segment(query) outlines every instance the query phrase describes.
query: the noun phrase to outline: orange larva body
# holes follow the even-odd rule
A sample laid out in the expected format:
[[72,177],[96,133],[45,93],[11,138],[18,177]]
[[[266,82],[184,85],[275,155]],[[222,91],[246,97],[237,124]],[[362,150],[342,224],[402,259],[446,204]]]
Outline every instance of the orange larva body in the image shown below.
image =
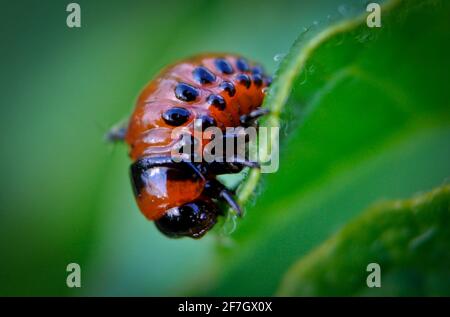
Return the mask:
[[[143,89],[137,101],[136,107],[130,119],[125,138],[130,147],[130,155],[133,161],[159,162],[170,155],[176,141],[172,136],[173,127],[183,127],[193,133],[195,119],[201,119],[209,126],[213,125],[223,130],[227,127],[241,126],[243,116],[248,115],[261,106],[269,80],[263,73],[260,67],[248,62],[239,56],[227,54],[210,54],[191,58],[168,67],[163,71]],[[182,176],[184,167],[162,163],[141,163],[133,172],[136,200],[143,214],[150,220],[157,220],[163,217],[167,211],[199,200],[203,209],[210,209],[217,197],[209,197],[205,189],[214,175],[195,177]],[[185,234],[174,234],[173,236],[187,235],[193,237],[200,237],[214,224],[203,225],[205,230],[199,232],[195,230]]]

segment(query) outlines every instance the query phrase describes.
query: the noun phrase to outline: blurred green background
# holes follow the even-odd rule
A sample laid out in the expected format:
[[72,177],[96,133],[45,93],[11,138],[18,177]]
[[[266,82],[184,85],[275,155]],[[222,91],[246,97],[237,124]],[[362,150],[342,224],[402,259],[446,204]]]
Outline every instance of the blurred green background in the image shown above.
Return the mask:
[[[176,294],[181,286],[195,282],[214,262],[215,237],[208,236],[199,241],[166,239],[141,215],[134,202],[128,178],[129,161],[125,147],[108,145],[103,142],[103,134],[110,126],[128,115],[141,88],[165,65],[190,55],[207,51],[224,51],[237,52],[263,63],[270,72],[276,68],[275,55],[286,52],[300,31],[319,17],[336,12],[338,5],[335,1],[165,1],[76,1],[81,5],[82,26],[79,30],[66,27],[66,6],[70,1],[20,1],[1,1],[1,48],[0,52],[1,86],[0,134],[2,150],[1,165],[0,266],[0,295],[161,295]],[[70,290],[65,286],[66,264],[77,261],[82,267],[82,289]]]
[[[387,98],[381,107],[368,112],[358,103],[365,90],[378,96],[387,89],[366,85],[360,95],[350,80],[340,84],[340,102],[319,100],[326,105],[312,115],[299,133],[282,134],[284,142],[294,144],[292,152],[281,151],[284,158],[279,174],[269,175],[257,192],[259,201],[249,203],[247,216],[232,235],[210,234],[198,241],[188,239],[172,240],[165,238],[140,213],[134,201],[128,177],[129,160],[125,146],[104,144],[103,136],[110,126],[128,115],[141,88],[164,66],[186,56],[209,51],[236,52],[262,63],[270,73],[278,68],[278,60],[286,54],[298,35],[313,24],[319,29],[333,20],[355,14],[354,4],[368,1],[136,1],[78,1],[82,11],[82,28],[70,30],[66,25],[66,6],[71,1],[2,1],[1,20],[0,80],[2,88],[0,118],[1,140],[0,295],[167,295],[190,294],[223,295],[273,295],[283,274],[298,257],[312,249],[373,201],[388,198],[403,198],[443,183],[450,173],[448,100],[429,117],[418,100],[412,108],[426,115],[417,127],[405,109],[391,109],[395,102]],[[303,114],[297,106],[310,102],[297,92],[313,93],[318,84],[311,80],[301,89],[296,85],[283,118],[284,131],[291,131]],[[72,262],[80,263],[82,271],[82,289],[69,289],[66,285],[66,265]],[[328,61],[326,52],[307,69],[327,72],[327,65],[339,64],[341,55]],[[418,84],[407,71],[411,63],[396,72],[413,92]],[[348,126],[346,108],[365,120]],[[363,60],[362,64],[375,72],[383,67]],[[434,69],[424,67],[417,70],[424,75],[434,75]],[[395,68],[398,60],[378,59]],[[361,46],[352,50],[356,60]],[[377,123],[386,130],[376,133]],[[444,90],[445,80],[435,87]],[[321,61],[330,62],[321,69]],[[296,169],[303,174],[292,173]]]

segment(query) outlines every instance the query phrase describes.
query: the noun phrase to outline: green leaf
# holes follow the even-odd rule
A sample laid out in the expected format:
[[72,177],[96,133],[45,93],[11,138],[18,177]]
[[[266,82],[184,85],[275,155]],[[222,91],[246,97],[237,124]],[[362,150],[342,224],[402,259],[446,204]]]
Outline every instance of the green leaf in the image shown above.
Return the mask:
[[[446,185],[431,192],[406,200],[393,201],[381,203],[371,208],[318,248],[298,261],[287,273],[277,295],[288,296],[295,296],[372,295],[413,295],[417,296],[450,294],[450,255],[448,251],[450,240],[450,185]],[[378,263],[381,269],[381,288],[367,288],[366,280],[371,271],[365,271],[369,263]]]
[[344,21],[318,32],[312,29],[301,35],[277,71],[272,89],[264,105],[274,110],[265,124],[271,126],[282,125],[281,139],[282,143],[280,167],[278,173],[260,175],[254,170],[241,190],[241,201],[248,200],[246,216],[239,224],[232,236],[232,247],[222,246],[219,250],[215,268],[202,292],[211,295],[271,295],[275,293],[281,279],[293,263],[336,232],[374,201],[402,197],[409,197],[416,192],[428,190],[442,183],[450,174],[450,115],[448,83],[450,79],[450,32],[449,2],[443,1],[390,1],[382,8],[382,28],[367,28],[365,16]]

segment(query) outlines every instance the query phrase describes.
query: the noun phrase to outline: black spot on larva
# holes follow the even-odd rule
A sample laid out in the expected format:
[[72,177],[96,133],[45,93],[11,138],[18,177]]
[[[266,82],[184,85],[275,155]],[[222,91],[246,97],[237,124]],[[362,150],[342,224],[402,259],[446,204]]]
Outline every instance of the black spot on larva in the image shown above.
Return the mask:
[[187,122],[191,114],[190,113],[187,109],[179,107],[174,107],[165,111],[162,115],[163,120],[168,124],[172,126],[179,126]]
[[252,77],[253,81],[256,86],[261,86],[263,82],[263,79],[261,74],[257,73],[255,74],[253,74]]
[[198,90],[194,87],[185,83],[180,83],[176,86],[175,91],[175,93],[176,97],[180,100],[190,102],[188,101],[193,101],[197,98],[199,94]]
[[261,65],[257,65],[252,68],[252,73],[254,74],[258,74],[262,75],[264,74],[264,70],[262,66]]
[[199,117],[197,122],[200,123],[201,123],[202,131],[205,131],[207,128],[212,127],[216,127],[217,125],[217,124],[216,120],[212,117],[207,115],[202,115],[204,116]]
[[231,65],[227,60],[220,58],[215,60],[215,65],[217,69],[218,70],[223,73],[226,74],[231,74],[233,73],[233,69]]
[[246,74],[238,74],[236,77],[236,79],[239,83],[243,85],[247,88],[249,88],[251,84],[251,80],[249,76]]
[[221,96],[212,94],[213,95],[208,96],[207,101],[209,104],[214,106],[218,109],[220,110],[224,110],[226,107],[226,103],[225,99]]
[[249,71],[249,66],[246,60],[242,58],[239,58],[236,62],[236,66],[239,71],[244,72]]
[[209,70],[205,67],[201,66],[196,68],[195,68],[193,72],[193,76],[195,80],[196,81],[201,84],[209,84],[215,81],[216,80],[216,76]]
[[228,95],[231,97],[233,97],[235,95],[236,91],[235,87],[232,82],[228,81],[224,81],[220,84],[219,89],[220,87],[223,91],[227,91]]

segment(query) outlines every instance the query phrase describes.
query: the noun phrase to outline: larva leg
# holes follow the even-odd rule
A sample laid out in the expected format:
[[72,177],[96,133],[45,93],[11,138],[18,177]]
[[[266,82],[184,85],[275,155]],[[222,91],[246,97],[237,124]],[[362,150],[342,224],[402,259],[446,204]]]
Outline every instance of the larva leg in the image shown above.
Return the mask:
[[236,211],[236,213],[240,218],[242,215],[242,210],[241,208],[234,198],[234,193],[230,190],[226,188],[223,184],[218,181],[214,179],[210,180],[209,179],[205,186],[205,193],[210,195],[212,197],[217,197],[219,198],[229,205],[232,209]]
[[113,143],[117,142],[121,142],[124,141],[127,132],[128,124],[128,120],[122,120],[122,121],[118,123],[111,127],[109,131],[106,133],[105,137],[106,141]]
[[264,108],[259,108],[255,110],[246,115],[242,115],[240,118],[240,121],[242,125],[248,127],[248,126],[252,126],[255,122],[258,119],[263,116],[271,112],[268,109]]

